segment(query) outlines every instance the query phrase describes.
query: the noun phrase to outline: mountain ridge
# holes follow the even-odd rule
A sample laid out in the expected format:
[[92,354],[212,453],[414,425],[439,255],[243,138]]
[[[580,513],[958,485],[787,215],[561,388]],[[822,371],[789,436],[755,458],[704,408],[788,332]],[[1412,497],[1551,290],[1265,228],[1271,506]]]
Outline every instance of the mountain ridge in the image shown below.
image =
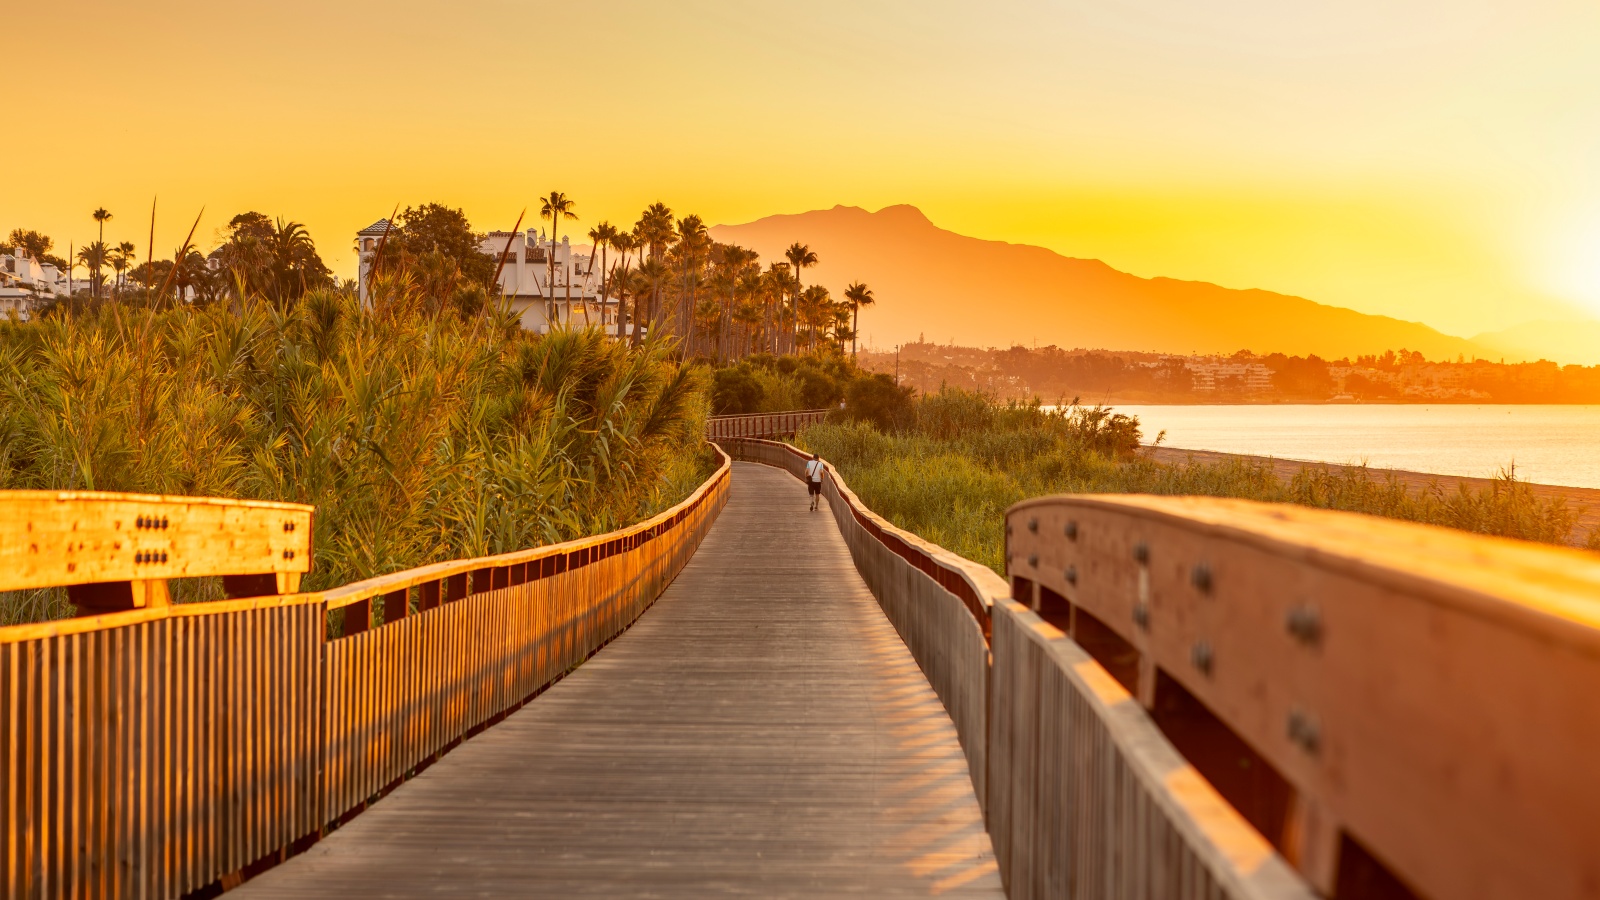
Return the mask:
[[1000,347],[1031,343],[1181,353],[1281,352],[1337,359],[1404,347],[1433,358],[1488,357],[1489,350],[1468,339],[1445,334],[1424,324],[1360,312],[1258,288],[1239,289],[1165,276],[1147,278],[1124,272],[1099,259],[1066,256],[1044,247],[968,236],[937,226],[915,205],[897,203],[874,212],[840,203],[830,209],[769,216],[745,224],[713,226],[715,239],[753,248],[767,261],[783,259],[782,250],[797,240],[818,253],[820,264],[803,272],[805,283],[822,283],[838,298],[850,281],[862,280],[873,288],[879,303],[862,311],[862,334],[882,347],[930,335],[963,344]]

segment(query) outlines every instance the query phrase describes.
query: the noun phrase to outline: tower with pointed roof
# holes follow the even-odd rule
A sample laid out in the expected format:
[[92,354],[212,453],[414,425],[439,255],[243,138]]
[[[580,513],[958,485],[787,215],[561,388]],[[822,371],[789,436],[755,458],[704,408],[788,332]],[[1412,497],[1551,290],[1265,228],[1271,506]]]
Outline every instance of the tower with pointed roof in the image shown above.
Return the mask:
[[386,236],[395,229],[388,218],[382,218],[371,225],[357,232],[356,241],[359,263],[358,291],[361,302],[365,304],[368,300],[371,271],[378,257],[378,251]]

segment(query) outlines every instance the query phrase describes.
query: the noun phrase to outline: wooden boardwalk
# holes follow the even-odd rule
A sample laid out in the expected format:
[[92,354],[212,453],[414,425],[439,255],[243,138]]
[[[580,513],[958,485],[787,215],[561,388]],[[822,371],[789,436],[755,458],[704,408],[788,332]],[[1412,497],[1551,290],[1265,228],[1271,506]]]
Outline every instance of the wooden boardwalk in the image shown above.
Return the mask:
[[858,576],[829,512],[808,512],[803,486],[784,471],[736,462],[730,502],[694,558],[651,610],[604,650],[520,711],[469,741],[305,853],[241,886],[243,896],[268,898],[467,895],[645,897],[1003,896],[990,846],[953,726],[922,674]]

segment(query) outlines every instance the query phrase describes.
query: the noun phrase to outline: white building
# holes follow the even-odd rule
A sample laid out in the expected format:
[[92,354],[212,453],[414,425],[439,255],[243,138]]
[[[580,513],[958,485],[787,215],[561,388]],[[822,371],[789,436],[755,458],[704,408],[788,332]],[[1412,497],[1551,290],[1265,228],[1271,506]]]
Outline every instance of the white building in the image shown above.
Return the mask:
[[[601,298],[602,275],[599,263],[591,254],[575,252],[566,236],[557,244],[532,227],[525,232],[489,232],[479,244],[479,250],[498,263],[503,252],[506,258],[498,279],[500,294],[519,316],[524,329],[542,333],[548,332],[552,315],[560,325],[603,325],[614,333],[617,311],[616,298]],[[392,225],[384,218],[357,233],[360,299],[367,302],[371,267],[381,241]],[[554,279],[552,283],[550,255],[554,255]]]
[[27,255],[26,251],[18,248],[9,254],[0,254],[0,319],[13,314],[26,321],[39,303],[69,294],[69,277],[51,264],[41,262]]
[[1192,375],[1193,390],[1197,392],[1214,392],[1222,386],[1253,393],[1271,391],[1273,384],[1271,370],[1262,363],[1240,361],[1229,358],[1191,356],[1185,359],[1185,366]]

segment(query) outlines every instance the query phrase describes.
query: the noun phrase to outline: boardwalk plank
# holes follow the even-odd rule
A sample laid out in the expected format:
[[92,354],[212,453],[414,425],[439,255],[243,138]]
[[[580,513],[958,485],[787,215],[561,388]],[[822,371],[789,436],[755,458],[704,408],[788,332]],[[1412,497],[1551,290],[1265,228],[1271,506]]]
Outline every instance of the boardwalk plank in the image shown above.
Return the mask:
[[708,896],[1002,896],[989,843],[952,724],[928,684],[861,581],[827,511],[808,512],[803,487],[779,470],[736,462],[730,503],[678,580],[630,630],[531,704],[465,744],[312,849],[241,887],[247,898],[457,895],[695,897]]

